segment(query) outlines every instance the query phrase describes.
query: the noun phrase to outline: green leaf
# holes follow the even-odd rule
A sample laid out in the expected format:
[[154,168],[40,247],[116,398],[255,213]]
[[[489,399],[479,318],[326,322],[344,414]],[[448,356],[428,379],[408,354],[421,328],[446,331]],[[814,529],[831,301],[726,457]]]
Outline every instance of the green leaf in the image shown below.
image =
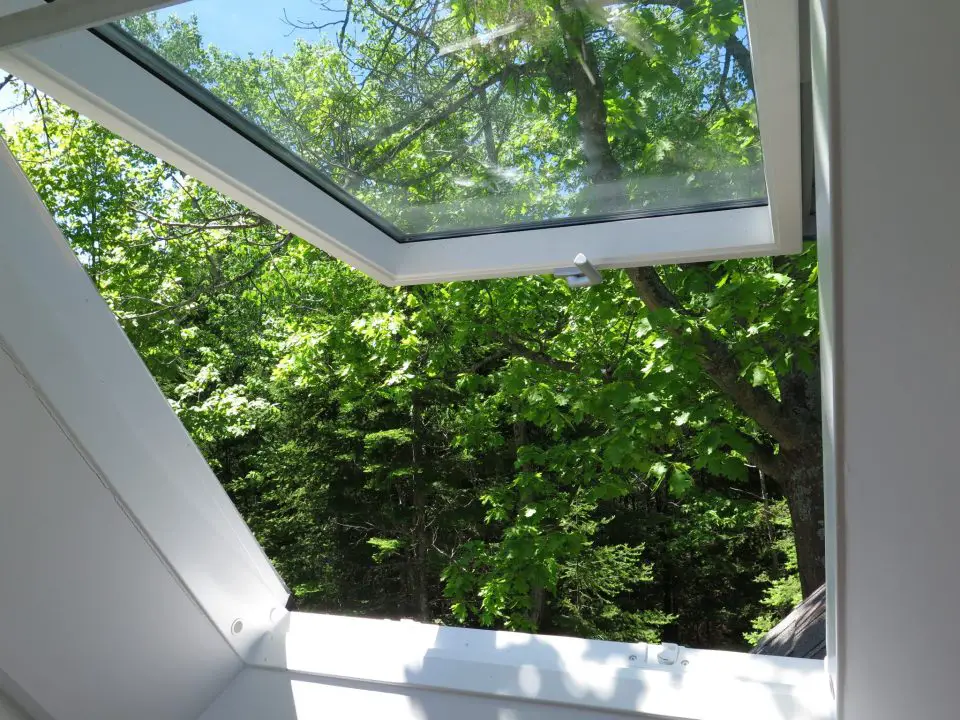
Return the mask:
[[692,477],[683,466],[676,464],[673,468],[668,481],[668,488],[672,496],[677,497],[682,497],[694,484]]
[[397,553],[402,546],[402,542],[396,539],[378,538],[369,538],[366,543],[372,546],[375,550],[372,557],[375,562],[380,563],[391,556]]

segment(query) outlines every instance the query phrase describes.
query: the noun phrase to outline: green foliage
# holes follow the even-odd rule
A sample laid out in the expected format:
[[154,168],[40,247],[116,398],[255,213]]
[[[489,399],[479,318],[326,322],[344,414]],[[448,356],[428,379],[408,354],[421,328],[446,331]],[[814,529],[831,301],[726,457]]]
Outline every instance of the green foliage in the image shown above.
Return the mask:
[[[766,570],[758,576],[757,581],[767,585],[761,602],[765,611],[752,621],[753,630],[744,634],[744,638],[750,645],[755,645],[775,626],[801,602],[803,598],[797,573],[797,558],[796,549],[789,535],[784,535],[774,544],[786,559],[782,568],[774,567],[772,572]],[[769,511],[767,520],[780,528],[782,534],[790,525],[789,513],[782,502]]]
[[379,564],[392,555],[396,554],[402,547],[401,541],[396,539],[374,538],[369,538],[366,543],[374,548],[373,560]]
[[653,582],[654,576],[651,566],[644,561],[644,546],[607,545],[597,548],[587,548],[567,563],[560,571],[557,614],[557,629],[567,634],[623,642],[659,642],[661,627],[676,621],[677,617],[656,609],[633,610],[625,608],[623,598],[631,592],[641,591],[640,584]]

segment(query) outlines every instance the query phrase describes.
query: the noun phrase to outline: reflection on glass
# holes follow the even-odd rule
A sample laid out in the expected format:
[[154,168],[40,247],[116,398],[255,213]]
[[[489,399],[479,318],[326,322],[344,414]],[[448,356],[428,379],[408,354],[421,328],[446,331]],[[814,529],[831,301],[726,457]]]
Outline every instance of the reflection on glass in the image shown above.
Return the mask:
[[125,21],[124,29],[398,229],[401,239],[561,220],[581,221],[630,213],[671,212],[765,200],[765,188],[742,0],[664,0],[632,3],[609,0],[348,0],[291,0],[281,3],[252,0],[195,0],[170,10]]

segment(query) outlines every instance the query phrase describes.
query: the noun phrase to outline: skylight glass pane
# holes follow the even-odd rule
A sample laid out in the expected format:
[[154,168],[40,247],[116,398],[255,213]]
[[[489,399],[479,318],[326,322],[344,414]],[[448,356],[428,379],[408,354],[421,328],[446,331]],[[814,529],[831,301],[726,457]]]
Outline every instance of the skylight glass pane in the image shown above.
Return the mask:
[[[181,89],[185,79],[164,64],[158,68],[147,47],[194,81],[192,96],[277,155],[289,154],[313,180],[401,241],[537,226],[706,210],[765,203],[765,188],[742,0],[663,0],[622,4],[608,0],[402,0],[317,1],[195,0],[162,12],[125,21],[124,29],[138,41],[133,53]],[[218,108],[213,96],[234,112]]]

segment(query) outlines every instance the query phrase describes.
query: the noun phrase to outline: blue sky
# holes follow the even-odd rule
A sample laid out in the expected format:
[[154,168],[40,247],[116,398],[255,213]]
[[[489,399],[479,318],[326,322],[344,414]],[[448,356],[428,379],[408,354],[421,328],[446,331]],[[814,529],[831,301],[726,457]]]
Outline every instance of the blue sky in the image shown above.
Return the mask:
[[[266,51],[282,54],[290,50],[298,37],[309,40],[317,40],[318,31],[296,30],[284,21],[284,10],[290,19],[322,23],[337,19],[341,14],[324,11],[315,0],[193,0],[157,12],[161,19],[174,14],[184,19],[196,14],[204,41],[225,50],[242,55],[250,53],[258,55]],[[339,7],[337,0],[332,0],[331,5],[335,8]]]

